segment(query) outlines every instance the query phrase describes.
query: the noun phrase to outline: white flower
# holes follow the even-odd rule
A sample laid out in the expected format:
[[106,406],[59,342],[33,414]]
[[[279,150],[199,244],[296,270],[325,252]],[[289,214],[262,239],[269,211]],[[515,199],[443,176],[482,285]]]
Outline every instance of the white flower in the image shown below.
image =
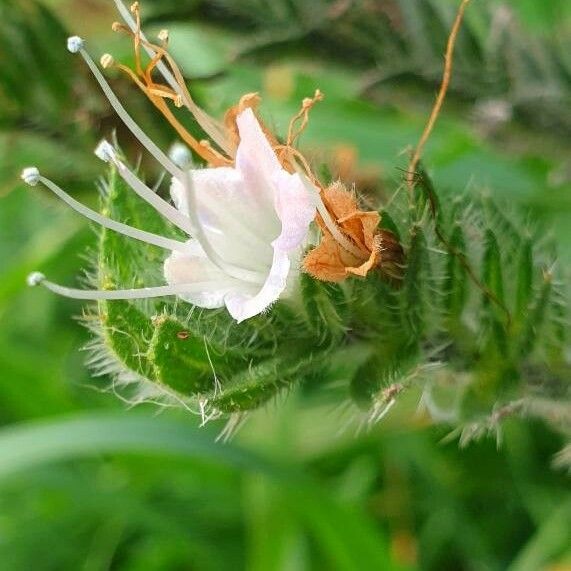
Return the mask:
[[[117,113],[139,141],[172,176],[171,196],[176,208],[161,198],[131,171],[118,157],[114,148],[105,141],[98,146],[96,153],[102,160],[113,163],[119,174],[139,196],[153,206],[157,211],[189,236],[189,241],[183,242],[156,235],[107,218],[78,202],[33,167],[23,170],[22,179],[31,186],[41,183],[83,215],[105,227],[150,244],[166,249],[170,254],[164,264],[164,275],[168,285],[128,290],[80,290],[61,286],[48,281],[42,274],[34,273],[29,285],[41,284],[58,294],[81,299],[131,299],[175,295],[195,305],[206,308],[226,307],[234,319],[239,322],[261,313],[282,296],[299,272],[299,263],[310,225],[315,215],[314,198],[307,180],[284,169],[251,108],[247,107],[236,116],[236,123],[239,139],[235,153],[221,160],[228,165],[194,170],[170,158],[144,133],[128,114],[85,49],[82,38],[74,37],[68,41],[68,51],[81,54]],[[184,102],[210,131],[211,137],[228,152],[230,141],[221,141],[222,127],[198,108],[180,83],[174,83],[178,89],[176,99]],[[214,157],[223,157],[210,147],[203,148]]]
[[[247,108],[237,118],[240,139],[233,167],[210,168],[190,171],[186,178],[173,177],[171,192],[173,200],[178,209],[191,219],[195,213],[202,237],[189,240],[189,252],[174,251],[164,264],[164,275],[169,284],[193,283],[207,277],[214,285],[207,290],[181,295],[184,299],[198,306],[210,308],[226,306],[231,315],[238,321],[257,315],[277,300],[286,288],[289,277],[299,271],[297,266],[309,226],[315,215],[315,206],[299,174],[290,174],[281,166],[251,109]],[[209,256],[205,243],[215,254]]]

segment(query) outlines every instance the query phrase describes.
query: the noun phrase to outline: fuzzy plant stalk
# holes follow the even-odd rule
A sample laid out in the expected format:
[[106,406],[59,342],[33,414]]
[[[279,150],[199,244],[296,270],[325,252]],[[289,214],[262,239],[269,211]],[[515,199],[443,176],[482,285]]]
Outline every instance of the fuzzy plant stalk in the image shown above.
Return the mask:
[[[113,24],[114,30],[132,39],[136,63],[133,70],[104,54],[100,66],[116,68],[128,76],[174,128],[182,142],[166,154],[137,125],[116,96],[79,37],[69,38],[68,50],[84,60],[120,118],[171,179],[170,198],[148,186],[140,172],[130,167],[117,145],[103,140],[95,152],[109,167],[101,186],[100,211],[89,210],[33,167],[24,170],[23,179],[32,186],[41,184],[100,227],[87,290],[57,285],[36,272],[28,280],[67,297],[94,301],[85,311],[84,321],[93,332],[90,364],[96,373],[111,375],[114,390],[130,402],[152,401],[161,405],[183,407],[200,415],[202,422],[221,417],[228,418],[227,435],[251,412],[295,388],[326,391],[332,386],[359,423],[370,426],[384,417],[404,393],[413,392],[434,421],[447,424],[462,444],[485,434],[499,435],[502,421],[509,416],[540,417],[568,436],[571,432],[570,387],[566,293],[553,250],[543,233],[484,195],[450,195],[437,191],[421,162],[422,150],[437,120],[450,79],[454,46],[467,0],[462,2],[449,39],[442,87],[426,128],[412,156],[405,182],[388,204],[363,210],[359,198],[340,181],[320,179],[296,145],[308,123],[311,108],[323,98],[320,91],[305,100],[283,137],[270,131],[260,118],[258,94],[245,94],[220,122],[196,104],[168,50],[168,33],[162,30],[155,44],[142,33],[138,2],[128,9],[118,0],[116,4],[124,22]],[[207,138],[198,139],[184,127],[173,107],[188,110]],[[569,462],[567,449],[560,461]]]

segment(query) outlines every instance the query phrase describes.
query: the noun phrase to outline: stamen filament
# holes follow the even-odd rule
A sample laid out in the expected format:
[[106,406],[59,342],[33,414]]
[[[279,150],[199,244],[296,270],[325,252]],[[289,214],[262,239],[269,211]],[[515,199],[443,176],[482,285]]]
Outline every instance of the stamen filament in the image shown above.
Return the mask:
[[173,92],[166,91],[168,88],[161,86],[155,87],[154,83],[147,85],[139,78],[135,72],[125,65],[120,64],[116,64],[116,68],[127,75],[139,88],[148,98],[151,102],[163,115],[184,141],[200,156],[208,163],[215,166],[224,166],[231,164],[231,160],[224,157],[204,141],[200,142],[193,137],[177,119],[163,99],[165,98],[172,99],[177,106],[179,96]]
[[90,69],[105,95],[113,108],[125,125],[140,142],[166,170],[174,176],[180,176],[180,170],[170,161],[168,157],[143,131],[129,114],[113,91],[103,75],[89,54],[83,47],[78,51]]
[[[224,128],[216,120],[211,117],[194,102],[186,86],[184,79],[172,57],[164,50],[164,58],[169,63],[168,67],[162,59],[153,64],[159,71],[167,82],[173,89],[181,97],[184,104],[193,115],[200,126],[224,152],[231,156],[232,150],[225,134]],[[150,57],[154,60],[158,53],[162,51],[160,47],[149,42],[130,12],[125,6],[121,0],[115,0],[116,6],[121,16],[133,33]],[[169,70],[169,66],[173,71]]]
[[[307,126],[309,119],[309,112],[316,103],[323,100],[323,94],[318,88],[312,98],[304,98],[302,104],[300,111],[294,116],[290,122],[286,143],[286,146],[291,147],[295,141],[300,136]],[[295,131],[296,125],[299,121],[300,123],[299,127]]]
[[[135,53],[136,69],[138,74],[142,76],[143,72],[141,62],[140,49],[141,45],[140,38],[140,34],[135,34],[135,38],[134,45]],[[140,14],[138,7],[138,2],[136,2],[131,6],[131,11],[135,16],[135,21],[136,29],[139,30],[141,29],[141,25]]]
[[163,237],[143,230],[137,229],[125,224],[116,221],[102,215],[84,205],[73,198],[51,180],[39,175],[37,180],[60,198],[73,209],[80,214],[104,227],[140,241],[163,248],[170,251],[176,250],[182,252],[189,251],[184,242]]
[[[245,281],[258,284],[264,282],[265,277],[260,273],[235,266],[222,260],[209,243],[195,214],[194,203],[189,209],[189,218],[158,196],[148,187],[118,159],[114,149],[107,141],[103,141],[96,150],[96,155],[104,161],[111,161],[117,168],[119,174],[131,187],[138,195],[154,207],[164,217],[189,235],[195,237],[200,244],[210,261],[229,276]],[[185,184],[191,186],[190,175],[187,171],[183,176],[186,177]],[[192,191],[190,191],[191,200],[192,202]]]
[[[213,118],[194,102],[186,85],[185,80],[176,63],[166,50],[164,56],[175,75],[177,81],[181,89],[177,91],[180,95],[184,104],[193,115],[199,125],[210,137],[228,156],[232,156],[232,148],[227,138],[225,129],[217,120]],[[144,44],[148,42],[144,41]]]
[[[115,0],[116,7],[121,16],[133,33],[135,33],[137,29],[136,23],[131,13],[121,0]],[[174,77],[163,62],[158,62],[157,67],[164,78],[175,91],[180,91],[180,88]],[[155,51],[144,45],[145,50],[151,58],[155,55]],[[145,35],[141,32],[140,33],[141,39],[146,41]]]
[[190,236],[194,235],[194,231],[188,217],[187,217],[160,197],[137,177],[123,162],[119,160],[111,145],[105,141],[100,144],[96,153],[98,157],[111,162],[115,165],[119,174],[124,181],[133,189],[135,193],[148,203],[164,217],[177,227],[182,230]]
[[27,283],[31,286],[36,286],[41,285],[56,294],[73,299],[88,300],[114,300],[145,299],[176,295],[180,295],[210,291],[214,288],[219,287],[219,282],[211,281],[199,282],[187,284],[177,284],[153,287],[116,290],[86,290],[66,287],[52,282],[46,279],[44,275],[38,272],[34,272],[28,276]]

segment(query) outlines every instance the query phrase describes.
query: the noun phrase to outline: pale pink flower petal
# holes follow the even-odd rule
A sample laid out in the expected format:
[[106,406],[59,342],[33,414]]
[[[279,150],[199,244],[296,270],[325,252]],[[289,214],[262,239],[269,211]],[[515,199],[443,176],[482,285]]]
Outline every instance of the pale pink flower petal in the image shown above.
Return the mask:
[[164,275],[168,285],[189,284],[200,282],[210,282],[218,284],[207,291],[195,292],[178,296],[182,299],[200,307],[210,309],[224,307],[225,303],[225,298],[229,293],[241,290],[247,293],[254,293],[256,288],[251,285],[231,277],[218,268],[208,259],[201,246],[194,240],[189,240],[188,245],[188,253],[174,252],[164,261]]
[[299,247],[307,236],[308,228],[315,217],[316,209],[299,174],[291,174],[283,170],[274,174],[273,179],[276,189],[275,208],[281,223],[282,230],[280,236],[273,242],[274,246],[289,251]]
[[[267,210],[261,209],[257,203],[249,199],[243,178],[237,170],[227,167],[195,170],[191,171],[190,176],[195,198],[194,204],[190,206],[188,189],[177,179],[173,179],[171,187],[171,195],[175,204],[185,215],[189,216],[189,208],[194,208],[197,218],[206,237],[215,251],[229,263],[250,268],[257,271],[265,271],[272,255],[271,242],[280,232],[279,221],[276,216],[267,216]],[[258,256],[252,257],[252,251],[258,252]]]
[[[256,271],[265,278],[262,283],[256,284],[229,277],[206,257],[204,251],[196,243],[194,252],[187,255],[175,253],[165,262],[165,277],[169,283],[187,283],[215,280],[221,285],[213,291],[184,297],[200,307],[220,307],[224,303],[232,316],[239,322],[261,313],[279,299],[286,289],[289,275],[298,272],[299,253],[315,215],[315,207],[299,174],[292,174],[285,171],[279,162],[252,110],[247,108],[237,118],[240,141],[237,151],[235,167],[208,168],[189,172],[191,188],[187,188],[182,180],[174,179],[171,191],[174,203],[180,211],[188,215],[191,208],[195,208],[197,218],[209,244],[221,259],[240,268]],[[194,192],[194,200],[190,200],[190,192]],[[292,258],[296,264],[292,270]]]

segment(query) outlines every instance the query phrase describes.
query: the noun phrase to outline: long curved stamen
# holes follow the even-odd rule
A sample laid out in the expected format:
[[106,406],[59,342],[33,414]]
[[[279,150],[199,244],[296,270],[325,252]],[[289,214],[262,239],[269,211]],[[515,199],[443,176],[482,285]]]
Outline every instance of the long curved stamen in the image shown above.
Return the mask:
[[[170,86],[181,98],[185,106],[193,115],[198,123],[202,128],[217,144],[225,153],[231,153],[231,149],[226,138],[224,128],[196,104],[190,95],[183,78],[176,64],[166,51],[163,57],[167,60],[172,70],[161,60],[154,62],[152,67],[156,67]],[[115,0],[116,6],[121,16],[134,35],[139,38],[139,41],[149,56],[153,59],[157,56],[158,47],[148,41],[146,37],[140,29],[138,22],[133,17],[130,10],[127,9],[121,0]],[[135,11],[138,12],[138,7],[135,2],[136,7]]]
[[[191,206],[189,210],[190,218],[184,215],[178,210],[159,197],[120,161],[110,143],[103,141],[99,146],[96,152],[97,156],[107,162],[111,161],[117,168],[119,174],[131,187],[138,195],[150,204],[163,216],[172,223],[191,236],[197,239],[210,261],[225,273],[234,278],[253,283],[263,283],[265,277],[258,272],[237,267],[222,260],[209,243],[195,214],[195,209]],[[189,174],[185,172],[186,184],[189,185]]]
[[348,252],[360,258],[363,256],[363,252],[351,241],[342,233],[335,221],[334,221],[322,200],[319,192],[315,187],[304,175],[300,173],[300,176],[306,189],[309,193],[313,200],[317,210],[328,230],[336,241]]
[[[225,128],[215,119],[213,118],[194,102],[186,85],[185,80],[175,61],[168,52],[164,52],[164,57],[173,71],[175,75],[176,80],[180,86],[179,95],[181,95],[182,102],[185,106],[192,114],[200,126],[210,137],[228,156],[232,156],[232,148],[228,141]],[[142,45],[148,45],[145,39]],[[149,44],[153,50],[153,44]]]
[[232,162],[217,151],[206,141],[199,141],[192,135],[188,131],[176,117],[164,100],[166,98],[175,100],[179,96],[166,90],[166,88],[159,88],[147,85],[140,80],[132,70],[122,64],[117,64],[116,67],[130,78],[148,98],[177,132],[180,137],[201,157],[208,163],[215,166],[226,166]]
[[123,106],[111,88],[103,75],[89,54],[84,48],[84,41],[80,38],[75,36],[68,39],[68,50],[72,53],[79,53],[87,64],[108,100],[115,111],[126,126],[140,142],[168,172],[177,177],[181,171],[172,163],[167,156],[143,131],[136,123]]
[[[200,156],[207,162],[215,166],[224,166],[232,163],[232,161],[221,154],[217,151],[206,141],[200,141],[190,134],[187,130],[171,111],[164,99],[174,100],[175,106],[179,107],[183,104],[180,96],[175,92],[166,86],[155,84],[147,74],[139,75],[129,67],[119,63],[116,63],[110,54],[104,54],[101,59],[101,64],[105,69],[112,66],[116,69],[125,74],[145,95],[151,102],[163,115],[184,141]],[[136,63],[137,67],[140,67],[140,63]]]
[[143,242],[163,248],[170,251],[176,250],[187,253],[188,249],[184,242],[167,238],[148,232],[134,228],[106,217],[89,208],[76,200],[69,195],[55,183],[41,175],[37,168],[32,167],[23,170],[21,177],[24,182],[31,186],[36,186],[39,182],[55,194],[73,209],[80,214],[104,227]]
[[[183,105],[181,95],[166,86],[157,84],[153,81],[148,72],[139,75],[128,66],[115,62],[110,54],[105,54],[101,59],[101,63],[104,68],[113,66],[128,77],[145,95],[151,102],[163,115],[184,141],[201,157],[208,163],[217,166],[224,166],[232,163],[232,161],[213,148],[207,140],[199,141],[185,128],[172,112],[164,99],[171,99],[178,108]],[[141,63],[136,63],[138,69]]]
[[155,192],[146,185],[132,172],[128,168],[118,157],[112,145],[106,141],[102,141],[96,150],[96,155],[106,162],[112,162],[116,167],[119,174],[128,185],[142,198],[152,206],[164,217],[180,229],[190,235],[194,235],[194,230],[188,218],[179,211],[157,195]]
[[145,288],[139,288],[119,290],[87,290],[65,287],[47,280],[45,276],[39,272],[34,272],[28,276],[27,281],[28,285],[33,287],[41,285],[56,294],[73,299],[90,300],[114,300],[145,299],[176,295],[180,295],[210,291],[215,287],[219,286],[219,282],[208,281],[189,284],[179,284]]

